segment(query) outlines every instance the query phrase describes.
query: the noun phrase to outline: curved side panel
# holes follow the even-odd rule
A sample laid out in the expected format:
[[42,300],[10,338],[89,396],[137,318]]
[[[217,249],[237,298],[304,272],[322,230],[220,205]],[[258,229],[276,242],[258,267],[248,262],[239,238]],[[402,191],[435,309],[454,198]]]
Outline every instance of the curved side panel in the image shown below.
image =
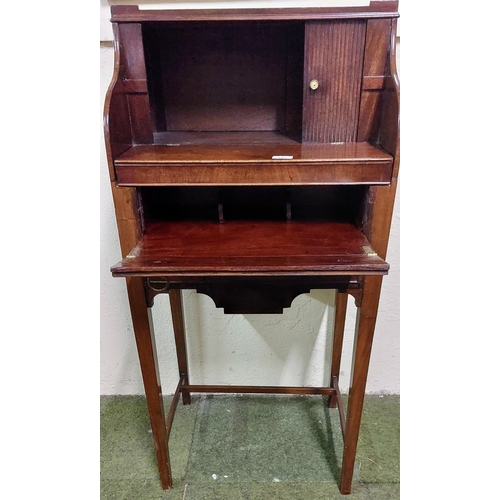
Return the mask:
[[114,40],[114,71],[106,94],[103,113],[105,146],[117,224],[122,256],[126,256],[136,244],[141,234],[138,194],[136,188],[117,188],[116,179],[114,164],[114,159],[132,146],[132,137],[129,114],[127,95],[120,87],[121,57],[119,31],[117,24],[113,24]]
[[384,95],[379,141],[380,145],[390,154],[394,157],[393,178],[397,178],[399,166],[399,147],[400,129],[399,124],[400,102],[400,87],[399,78],[396,65],[396,20],[392,20],[391,42],[389,54],[388,67],[387,83]]
[[378,140],[378,144],[388,153],[392,155],[394,159],[391,183],[387,186],[371,187],[368,192],[365,216],[364,231],[371,245],[378,255],[385,259],[387,250],[398,178],[400,157],[400,135],[399,118],[400,100],[399,79],[396,66],[396,20],[391,20],[391,42],[388,57],[386,80],[382,104],[381,119]]
[[132,144],[132,137],[131,132],[127,98],[126,94],[120,91],[117,83],[119,79],[121,57],[118,25],[113,23],[114,43],[114,69],[111,81],[105,98],[103,119],[104,123],[104,134],[107,158],[111,183],[116,180],[114,168],[114,159],[129,148]]

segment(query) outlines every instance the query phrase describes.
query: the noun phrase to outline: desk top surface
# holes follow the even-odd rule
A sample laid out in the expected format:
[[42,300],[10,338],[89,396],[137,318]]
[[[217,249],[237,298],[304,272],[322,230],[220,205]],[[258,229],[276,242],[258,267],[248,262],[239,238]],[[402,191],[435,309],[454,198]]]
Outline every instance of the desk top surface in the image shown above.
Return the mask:
[[174,222],[157,222],[149,225],[138,245],[127,257],[111,268],[114,276],[141,276],[145,277],[175,275],[284,275],[317,274],[344,275],[387,274],[389,265],[374,252],[364,234],[352,224],[340,222],[232,221],[221,223],[209,221],[178,221]]
[[392,157],[383,151],[365,142],[360,143],[320,144],[295,144],[207,145],[148,145],[134,146],[121,155],[116,161],[117,165],[143,165],[189,163],[242,163],[286,160],[291,163],[342,162],[356,163],[363,162],[385,162],[392,163]]

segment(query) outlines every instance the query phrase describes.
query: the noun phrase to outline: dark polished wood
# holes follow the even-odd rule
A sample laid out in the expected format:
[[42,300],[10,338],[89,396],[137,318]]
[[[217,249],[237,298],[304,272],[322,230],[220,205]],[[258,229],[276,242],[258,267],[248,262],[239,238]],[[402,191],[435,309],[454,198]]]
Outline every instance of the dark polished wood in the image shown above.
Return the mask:
[[166,435],[166,439],[168,443],[168,441],[175,415],[175,413],[180,397],[181,391],[183,391],[183,387],[185,382],[185,377],[181,376],[173,396],[170,406],[169,412],[165,423]]
[[140,279],[133,278],[127,280],[127,288],[131,314],[134,330],[149,414],[161,482],[163,489],[170,489],[172,485],[171,467],[167,443],[167,433],[157,356],[150,308],[147,307],[145,293]]
[[[315,143],[355,143],[359,118],[360,87],[362,79],[363,57],[366,23],[360,20],[347,20],[334,23],[328,21],[306,22],[305,36],[303,141]],[[317,80],[318,87],[314,90],[309,87],[312,80]],[[323,48],[329,46],[329,51]]]
[[[122,166],[131,165],[195,165],[202,164],[222,166],[226,164],[238,163],[246,165],[253,163],[268,166],[274,164],[279,160],[281,164],[295,164],[302,166],[319,163],[345,162],[355,167],[359,164],[374,162],[392,165],[393,158],[382,150],[365,142],[360,143],[356,142],[301,144],[280,144],[280,140],[276,135],[269,137],[270,144],[262,144],[264,133],[252,140],[251,134],[246,134],[240,139],[242,143],[231,145],[213,145],[217,138],[211,139],[212,144],[182,146],[182,144],[164,145],[140,145],[132,147],[116,159],[116,165]],[[293,156],[290,158],[273,160],[273,156]],[[227,142],[227,134],[223,140]]]
[[[145,59],[143,48],[143,39],[141,26],[136,23],[124,23],[119,26],[119,37],[121,61],[120,70],[124,88],[119,90],[126,92],[127,98],[128,114],[132,139],[133,143],[147,143],[151,142],[153,129],[150,117],[150,111],[148,95],[144,91],[144,84],[147,80]],[[140,86],[140,92],[137,92],[137,86]]]
[[151,223],[138,245],[126,258],[112,268],[113,276],[145,276],[185,274],[246,273],[260,274],[264,272],[277,274],[284,273],[298,274],[316,272],[350,275],[357,274],[387,274],[388,264],[378,257],[361,231],[350,223],[323,222],[234,221],[223,223],[200,221],[181,222],[159,222]]
[[[111,8],[115,47],[115,68],[104,105],[104,129],[109,172],[123,259],[111,268],[114,276],[125,277],[162,488],[172,488],[168,441],[178,401],[189,404],[193,392],[307,394],[327,396],[329,407],[338,407],[344,444],[340,491],[347,495],[351,488],[369,364],[382,281],[389,268],[386,256],[399,168],[399,84],[395,61],[397,1],[375,0],[366,7],[273,9],[141,10],[136,6],[115,6]],[[207,295],[226,313],[280,314],[298,295],[316,288],[337,290],[329,387],[293,387],[190,384],[186,337],[183,315],[182,289],[192,289]],[[164,413],[151,313],[156,294],[169,293],[180,379],[166,420]],[[348,293],[354,296],[358,312],[347,413],[338,387]]]
[[[182,291],[178,289],[169,290],[170,305],[172,313],[172,321],[177,353],[179,372],[179,376],[184,382],[184,384],[189,384],[187,354],[185,335],[185,329],[183,313]],[[182,394],[183,404],[191,404],[191,399],[189,391],[183,389]]]
[[[287,58],[287,47],[290,30],[286,24],[272,24],[260,22],[226,22],[215,27],[210,23],[201,23],[196,28],[196,36],[191,36],[184,25],[178,23],[166,30],[148,26],[144,28],[146,36],[154,37],[154,43],[158,45],[158,59],[161,63],[161,84],[157,90],[162,106],[160,118],[165,131],[214,131],[219,132],[241,130],[273,131],[285,129]],[[224,57],[219,57],[229,44],[231,48]],[[247,50],[252,44],[254,51]]]
[[[344,334],[348,297],[347,291],[341,291],[337,290],[335,306],[335,315],[333,335],[331,373],[331,386],[334,387],[334,380],[338,381],[340,373],[341,358]],[[328,406],[332,408],[336,406],[337,402],[336,398],[330,397]]]
[[188,185],[216,186],[233,185],[340,185],[354,184],[377,185],[389,184],[392,176],[393,157],[367,143],[318,144],[281,144],[277,141],[273,144],[259,144],[246,133],[245,139],[250,139],[253,144],[215,145],[142,145],[131,147],[116,159],[115,164],[118,186]]
[[344,447],[340,489],[342,494],[348,494],[351,490],[355,459],[363,407],[366,384],[376,319],[382,279],[374,276],[365,278],[362,301],[358,310],[357,326],[353,349],[353,362],[349,394],[349,398],[344,439]]
[[386,55],[390,41],[391,31],[391,19],[368,20],[366,31],[366,43],[364,51],[363,76],[362,89],[360,103],[360,116],[357,141],[376,141],[379,128],[382,102],[385,87],[389,82],[389,78],[387,72],[387,59]]
[[334,390],[334,394],[330,395],[329,400],[333,398],[336,400],[334,405],[328,405],[331,407],[337,406],[339,411],[340,422],[342,434],[343,439],[345,440],[346,424],[345,411],[341,392],[338,385],[338,378],[333,376],[332,382],[332,386]]
[[156,21],[167,22],[198,21],[245,20],[249,21],[256,20],[274,21],[279,20],[333,20],[359,18],[367,19],[376,18],[398,18],[398,1],[388,0],[371,1],[370,6],[354,7],[303,8],[255,9],[207,9],[199,10],[195,9],[185,10],[152,10],[140,9],[136,6],[113,6],[111,10],[111,22],[152,22]]
[[279,394],[302,395],[331,395],[337,390],[332,387],[296,387],[274,386],[241,386],[205,385],[187,385],[186,388],[195,393],[228,393],[237,394],[241,393],[248,394]]

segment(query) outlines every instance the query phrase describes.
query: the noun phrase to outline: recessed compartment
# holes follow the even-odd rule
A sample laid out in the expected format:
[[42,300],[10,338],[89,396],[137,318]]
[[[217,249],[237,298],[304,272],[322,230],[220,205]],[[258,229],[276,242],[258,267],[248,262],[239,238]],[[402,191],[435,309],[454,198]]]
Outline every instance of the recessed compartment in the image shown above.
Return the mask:
[[[139,25],[122,25],[121,33],[123,47],[128,40],[133,48],[122,54],[124,71],[117,85],[117,98],[124,113],[129,113],[130,138],[125,118],[120,122],[123,138],[116,137],[114,167],[119,186],[215,186],[370,185],[387,185],[391,182],[393,157],[377,146],[374,134],[366,134],[358,141],[362,110],[363,66],[367,24],[365,20],[303,21],[292,20],[252,21],[222,20],[205,22],[193,21],[144,22]],[[363,130],[371,129],[372,118],[362,125]]]
[[237,221],[291,221],[312,222],[316,221],[343,222],[359,225],[365,204],[367,190],[366,186],[299,186],[285,187],[277,186],[255,187],[149,187],[141,188],[141,196],[146,232],[149,222],[184,220],[222,222]]
[[177,143],[184,137],[183,143],[192,141],[198,132],[199,141],[203,141],[203,132],[273,132],[300,139],[302,116],[302,95],[304,24],[300,22],[211,22],[205,23],[146,23],[143,27],[146,67],[155,144]]

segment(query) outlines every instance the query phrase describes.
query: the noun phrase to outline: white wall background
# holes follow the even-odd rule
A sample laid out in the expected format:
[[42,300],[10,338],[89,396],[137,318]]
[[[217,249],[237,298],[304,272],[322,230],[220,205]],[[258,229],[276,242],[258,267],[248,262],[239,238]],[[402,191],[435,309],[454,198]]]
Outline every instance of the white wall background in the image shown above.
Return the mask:
[[[315,290],[296,298],[283,315],[224,315],[221,309],[216,309],[210,297],[183,290],[186,327],[190,366],[190,379],[192,383],[270,385],[328,385],[331,351],[334,291]],[[100,313],[101,335],[101,394],[143,394],[143,386],[129,311],[124,279],[111,277],[109,268],[121,258],[105,153],[103,135],[101,134],[100,176],[101,250],[101,306]],[[399,227],[400,215],[399,194],[397,195],[387,259],[392,268],[384,280],[366,393],[399,393]],[[156,296],[153,314],[163,393],[172,394],[179,380],[167,295]],[[341,370],[340,386],[343,391],[348,390],[355,316],[354,302],[350,296]],[[113,50],[111,42],[101,42],[100,78],[101,110],[113,70]],[[101,0],[101,39],[108,39],[106,25],[107,1]],[[292,5],[284,2],[261,2],[268,7]],[[176,7],[193,6],[193,2],[176,2]],[[207,1],[202,3],[207,8],[221,2]],[[401,169],[404,177],[404,162]]]

